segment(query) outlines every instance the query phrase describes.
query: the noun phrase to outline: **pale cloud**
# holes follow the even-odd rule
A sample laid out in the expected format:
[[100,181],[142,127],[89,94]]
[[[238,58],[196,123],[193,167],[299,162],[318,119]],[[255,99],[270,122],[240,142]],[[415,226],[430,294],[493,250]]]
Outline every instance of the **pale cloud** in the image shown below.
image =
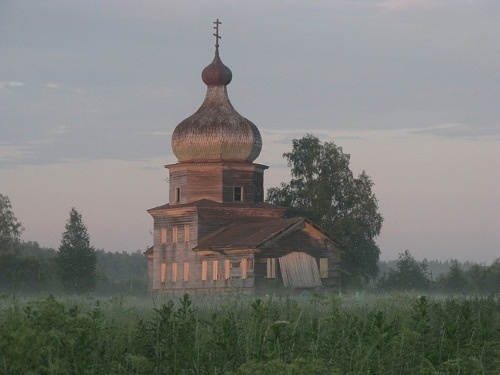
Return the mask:
[[23,159],[30,153],[29,147],[25,146],[15,145],[2,145],[0,142],[0,167],[2,163],[11,164]]
[[24,87],[25,85],[24,83],[16,81],[0,81],[0,90],[4,90],[6,89],[13,88]]
[[44,86],[47,88],[52,89],[57,89],[61,87],[61,84],[57,83],[48,83]]
[[433,7],[436,3],[436,1],[426,0],[383,0],[381,1],[377,1],[376,4],[378,6],[386,9],[399,11],[400,10],[419,8],[425,8],[429,9]]

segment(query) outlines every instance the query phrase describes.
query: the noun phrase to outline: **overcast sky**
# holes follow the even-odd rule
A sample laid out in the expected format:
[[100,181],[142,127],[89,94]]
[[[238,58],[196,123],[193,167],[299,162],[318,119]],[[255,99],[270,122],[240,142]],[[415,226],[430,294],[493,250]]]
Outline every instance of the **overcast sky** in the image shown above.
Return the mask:
[[265,177],[266,188],[290,179],[282,153],[291,149],[291,140],[311,132],[323,141],[333,141],[351,155],[351,169],[358,175],[363,169],[372,177],[384,223],[378,242],[384,259],[394,259],[407,248],[418,259],[458,259],[489,263],[500,255],[500,4],[499,0],[432,0],[192,1],[62,1],[0,1],[0,193],[9,196],[15,213],[26,229],[21,239],[37,241],[43,246],[58,247],[72,206],[82,213],[94,246],[109,251],[142,251],[152,244],[152,219],[145,210],[168,202],[167,170],[162,166],[176,162],[169,143],[174,126],[197,110],[207,90],[200,77],[202,69],[212,61],[214,52],[213,21],[221,19],[221,59],[234,73],[228,92],[235,109],[258,126],[263,138],[263,150],[256,162],[270,166]]

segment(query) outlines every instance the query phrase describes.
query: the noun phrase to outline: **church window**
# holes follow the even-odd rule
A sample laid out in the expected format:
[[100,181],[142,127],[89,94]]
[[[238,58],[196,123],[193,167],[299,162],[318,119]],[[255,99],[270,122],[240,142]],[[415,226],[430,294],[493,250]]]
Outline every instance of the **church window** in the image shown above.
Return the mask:
[[167,240],[167,228],[161,228],[161,244],[164,245],[166,244]]
[[269,278],[276,278],[276,258],[267,258],[266,262],[267,264],[267,272],[266,277]]
[[239,186],[235,186],[234,189],[234,201],[239,202],[243,201],[243,187]]
[[214,281],[218,279],[218,261],[216,260],[213,261],[212,278]]
[[183,277],[184,281],[188,281],[189,279],[189,262],[184,262]]
[[173,227],[172,232],[172,241],[173,243],[177,243],[178,239],[178,231],[177,227]]
[[229,259],[225,259],[224,262],[224,279],[226,280],[230,279],[230,272],[231,264]]
[[164,283],[166,280],[166,263],[161,263],[160,272],[160,279],[161,283]]
[[207,274],[208,262],[205,260],[203,260],[202,263],[202,281],[206,281],[207,279]]
[[177,282],[177,269],[178,271],[177,263],[175,262],[173,263],[172,264],[172,282]]
[[176,203],[180,203],[181,199],[181,188],[179,187],[177,187],[175,193],[175,201]]
[[190,238],[190,229],[189,225],[185,225],[184,228],[184,242],[189,242]]
[[320,268],[320,277],[323,278],[328,278],[328,258],[320,258],[319,266]]
[[241,272],[241,279],[247,279],[247,267],[248,263],[246,258],[243,258],[241,261],[241,266],[240,264]]

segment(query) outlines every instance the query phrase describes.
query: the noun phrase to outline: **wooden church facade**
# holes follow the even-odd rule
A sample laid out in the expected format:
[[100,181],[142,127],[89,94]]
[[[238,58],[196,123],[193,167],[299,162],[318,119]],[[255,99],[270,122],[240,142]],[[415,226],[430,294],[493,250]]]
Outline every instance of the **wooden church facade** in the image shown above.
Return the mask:
[[[169,199],[167,204],[147,210],[154,220],[154,246],[147,251],[149,292],[171,295],[230,292],[266,293],[271,288],[297,289],[328,287],[338,289],[340,280],[341,247],[313,223],[304,218],[282,219],[284,208],[265,203],[263,186],[265,166],[253,163],[263,146],[260,134],[255,124],[238,114],[228,99],[226,87],[232,79],[232,73],[220,60],[217,42],[214,61],[203,70],[202,78],[208,88],[205,100],[197,112],[180,123],[172,134],[172,148],[179,162],[165,167],[169,169]],[[218,21],[216,27],[218,40]]]

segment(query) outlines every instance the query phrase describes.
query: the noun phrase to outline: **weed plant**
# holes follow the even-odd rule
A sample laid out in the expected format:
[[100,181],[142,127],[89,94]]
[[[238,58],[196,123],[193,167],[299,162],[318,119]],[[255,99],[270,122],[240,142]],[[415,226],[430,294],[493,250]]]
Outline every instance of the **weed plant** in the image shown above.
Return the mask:
[[187,295],[179,299],[157,299],[152,301],[126,300],[119,297],[101,301],[90,298],[53,298],[24,300],[8,295],[0,296],[0,374],[223,374],[227,375],[286,374],[498,374],[500,367],[500,302],[494,298],[438,298],[425,296],[395,295],[368,300],[342,298],[317,294],[298,297],[280,297],[216,296],[194,299]]

